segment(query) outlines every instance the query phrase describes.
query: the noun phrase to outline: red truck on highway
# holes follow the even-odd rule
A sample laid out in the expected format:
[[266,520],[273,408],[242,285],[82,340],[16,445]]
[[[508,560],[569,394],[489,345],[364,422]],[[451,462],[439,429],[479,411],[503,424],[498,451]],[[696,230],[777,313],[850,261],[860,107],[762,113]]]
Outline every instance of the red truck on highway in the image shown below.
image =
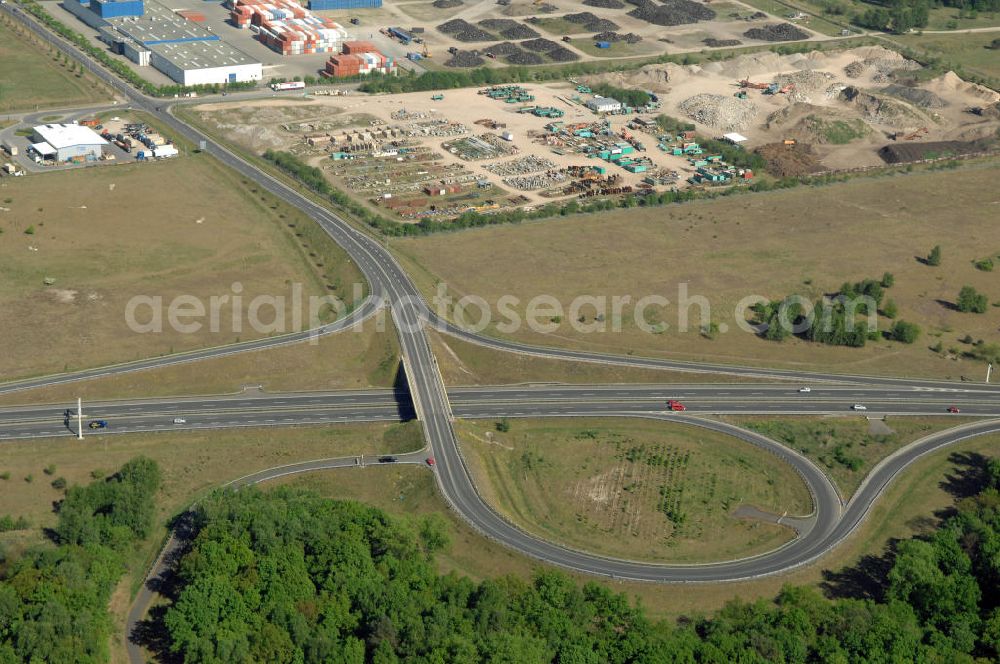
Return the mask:
[[668,400],[667,405],[669,410],[677,412],[686,410],[686,406],[680,402],[676,400]]

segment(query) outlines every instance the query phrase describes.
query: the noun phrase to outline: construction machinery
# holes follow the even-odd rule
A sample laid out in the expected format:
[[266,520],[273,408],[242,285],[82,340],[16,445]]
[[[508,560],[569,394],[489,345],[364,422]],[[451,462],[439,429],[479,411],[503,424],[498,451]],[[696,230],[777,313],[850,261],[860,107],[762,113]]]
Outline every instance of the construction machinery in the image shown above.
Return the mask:
[[734,97],[741,99],[747,99],[747,93],[745,90],[741,90],[734,93]]
[[428,49],[426,42],[425,41],[422,45],[422,49],[421,53],[423,58],[432,58],[431,54]]
[[921,127],[913,132],[902,137],[903,140],[914,140],[925,134],[929,131],[927,127]]
[[436,94],[431,96],[431,100],[434,101],[443,101],[444,99],[444,95],[442,94]]
[[746,88],[766,90],[772,84],[764,83],[750,82],[748,75],[746,78],[738,82],[739,86],[742,88]]

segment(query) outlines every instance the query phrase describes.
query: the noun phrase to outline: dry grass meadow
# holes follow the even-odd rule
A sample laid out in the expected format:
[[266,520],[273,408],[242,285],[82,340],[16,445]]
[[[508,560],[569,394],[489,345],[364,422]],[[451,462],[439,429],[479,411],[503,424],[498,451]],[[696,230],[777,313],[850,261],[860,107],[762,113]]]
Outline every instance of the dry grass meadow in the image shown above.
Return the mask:
[[462,450],[482,495],[496,509],[527,530],[578,548],[618,557],[665,562],[699,562],[723,560],[766,552],[790,540],[794,531],[781,526],[732,516],[739,506],[753,507],[773,514],[808,515],[813,509],[807,488],[791,467],[781,463],[768,453],[723,435],[687,426],[659,422],[604,419],[585,420],[552,418],[509,421],[509,432],[498,431],[493,421],[463,421],[457,427]]
[[22,110],[26,111],[49,107],[61,107],[108,101],[111,96],[106,88],[92,77],[79,71],[75,62],[71,64],[62,58],[53,59],[51,47],[41,44],[39,38],[30,33],[26,27],[4,14],[0,20],[0,114]]
[[[558,328],[552,333],[533,332],[524,325],[507,335],[520,341],[601,351],[708,361],[879,374],[905,374],[957,378],[965,373],[980,379],[986,367],[960,358],[962,336],[995,341],[1000,309],[991,306],[985,315],[958,313],[952,306],[962,285],[973,285],[995,302],[1000,300],[996,274],[975,269],[973,261],[1000,253],[1000,235],[994,222],[1000,208],[997,186],[1000,163],[945,171],[859,179],[835,185],[721,199],[653,209],[636,209],[393,241],[393,246],[429,298],[443,283],[453,299],[476,294],[494,306],[494,322],[485,333],[505,337],[496,327],[496,302],[505,294],[521,300],[514,308],[523,318],[527,302],[539,294],[553,295],[565,308],[579,295],[640,297],[659,294],[670,299],[670,305],[648,309],[645,321],[670,325],[659,334],[642,331],[634,322],[634,306],[623,307],[621,331],[614,333],[611,306],[604,321],[609,331],[584,333],[572,329],[569,313],[539,319]],[[774,300],[796,292],[812,299],[838,289],[843,282],[880,277],[887,270],[895,275],[895,284],[887,293],[898,305],[899,317],[923,327],[921,338],[911,346],[879,340],[862,349],[827,346],[792,339],[778,344],[736,329],[735,304],[754,293]],[[709,298],[712,321],[731,330],[708,339],[699,332],[699,308],[690,308],[692,322],[687,333],[678,331],[678,284],[686,284],[689,295]],[[930,267],[917,260],[940,243],[944,258],[940,267]],[[583,308],[584,323],[594,323],[595,308]],[[928,349],[941,340],[943,353]]]
[[[247,320],[252,300],[258,295],[288,297],[284,314],[278,317],[270,306],[260,307],[259,318],[265,325],[276,319],[291,329],[293,284],[301,284],[302,296],[331,294],[351,302],[361,275],[345,254],[300,213],[248,185],[205,156],[193,155],[164,162],[110,166],[52,173],[10,181],[0,191],[6,209],[0,217],[0,305],[4,313],[4,353],[0,354],[0,373],[5,380],[114,363],[202,347],[227,344],[269,334],[252,330]],[[209,297],[242,295],[242,331],[231,324],[235,300],[222,301],[217,332],[212,332],[207,315],[199,332],[184,334],[170,329],[166,308],[177,295],[194,295],[210,308]],[[162,296],[164,333],[134,333],[125,322],[126,303],[136,295]],[[141,322],[151,320],[149,307],[139,307],[135,317]]]
[[315,346],[309,342],[201,361],[196,364],[183,364],[0,395],[0,405],[72,402],[79,396],[86,400],[228,394],[241,391],[246,386],[258,387],[269,393],[389,387],[394,383],[399,362],[398,338],[389,320],[383,333],[378,331],[376,319],[368,319],[358,331],[351,330],[319,338]]

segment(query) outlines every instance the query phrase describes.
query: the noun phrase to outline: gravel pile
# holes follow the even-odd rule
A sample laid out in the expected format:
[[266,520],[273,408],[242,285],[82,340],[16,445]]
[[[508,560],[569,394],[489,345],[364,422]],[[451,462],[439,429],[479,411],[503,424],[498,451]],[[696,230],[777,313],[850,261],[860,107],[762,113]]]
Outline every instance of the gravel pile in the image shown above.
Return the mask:
[[779,74],[774,78],[774,82],[783,87],[790,84],[794,85],[795,92],[808,93],[827,89],[836,78],[834,75],[823,71],[805,70],[801,70],[796,72],[788,74]]
[[846,75],[851,78],[857,78],[864,74],[868,69],[873,69],[876,73],[876,77],[884,80],[890,74],[899,70],[909,71],[921,69],[921,65],[900,55],[891,53],[883,57],[873,57],[855,61],[845,66],[844,70]]
[[702,40],[706,46],[714,48],[739,46],[743,43],[740,40],[732,39],[726,39],[706,38]]
[[597,8],[618,9],[625,7],[625,3],[620,0],[583,0],[582,5],[589,6]]
[[916,124],[925,120],[902,103],[868,93],[853,86],[848,86],[840,94],[841,99],[850,103],[860,112],[865,120],[872,123],[895,126],[904,125],[908,123]]
[[850,78],[858,78],[863,74],[866,68],[862,61],[858,60],[851,63],[844,67],[845,74]]
[[544,57],[537,53],[532,53],[520,50],[515,53],[511,54],[504,58],[507,63],[514,65],[533,65],[542,64],[544,61]]
[[764,41],[789,41],[804,40],[809,38],[809,34],[794,25],[787,23],[780,23],[778,24],[770,24],[760,27],[750,29],[743,34],[746,38]]
[[948,105],[946,101],[932,92],[925,90],[896,84],[892,84],[881,89],[881,92],[888,94],[894,97],[900,98],[916,106],[923,108],[942,108]]
[[745,128],[750,124],[757,114],[758,109],[751,101],[734,97],[702,93],[689,98],[680,103],[678,107],[686,116],[695,121],[725,131],[737,131]]
[[716,12],[699,3],[689,0],[667,0],[660,5],[651,0],[627,0],[637,8],[627,14],[655,25],[670,26],[696,23],[701,20],[710,20],[716,18]]
[[515,44],[510,42],[502,42],[486,48],[486,50],[498,56],[507,56],[519,53],[523,53],[522,49]]
[[602,32],[594,35],[593,38],[596,41],[621,42],[632,44],[642,41],[642,37],[633,33],[623,34],[611,31],[612,32]]
[[464,4],[463,0],[435,0],[432,4],[433,7],[443,9],[447,9],[456,7],[461,6]]
[[757,11],[750,15],[749,20],[758,20],[767,19],[768,15],[763,12]]
[[536,52],[547,53],[561,46],[558,43],[544,38],[537,38],[521,42],[520,46],[525,49]]
[[464,68],[480,66],[484,64],[483,58],[468,51],[458,51],[453,57],[445,62],[445,66],[452,67],[457,67]]
[[568,14],[563,17],[566,21],[584,26],[587,31],[611,31],[616,30],[620,27],[612,21],[601,18],[590,12],[583,12],[574,14]]
[[547,53],[547,57],[554,62],[570,62],[578,60],[579,56],[572,51],[559,45],[557,48]]
[[476,42],[497,40],[497,36],[485,31],[480,28],[461,19],[454,19],[436,27],[440,32],[452,35],[456,40],[464,42]]

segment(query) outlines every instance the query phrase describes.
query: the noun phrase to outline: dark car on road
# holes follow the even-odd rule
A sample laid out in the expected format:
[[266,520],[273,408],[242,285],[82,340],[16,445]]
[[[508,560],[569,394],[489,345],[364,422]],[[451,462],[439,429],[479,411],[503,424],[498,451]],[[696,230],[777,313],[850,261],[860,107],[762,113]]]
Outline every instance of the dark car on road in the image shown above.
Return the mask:
[[89,428],[94,429],[98,429],[107,428],[108,424],[107,420],[94,420],[88,423]]
[[378,458],[378,463],[393,463],[397,462],[397,458],[394,456],[382,456]]

